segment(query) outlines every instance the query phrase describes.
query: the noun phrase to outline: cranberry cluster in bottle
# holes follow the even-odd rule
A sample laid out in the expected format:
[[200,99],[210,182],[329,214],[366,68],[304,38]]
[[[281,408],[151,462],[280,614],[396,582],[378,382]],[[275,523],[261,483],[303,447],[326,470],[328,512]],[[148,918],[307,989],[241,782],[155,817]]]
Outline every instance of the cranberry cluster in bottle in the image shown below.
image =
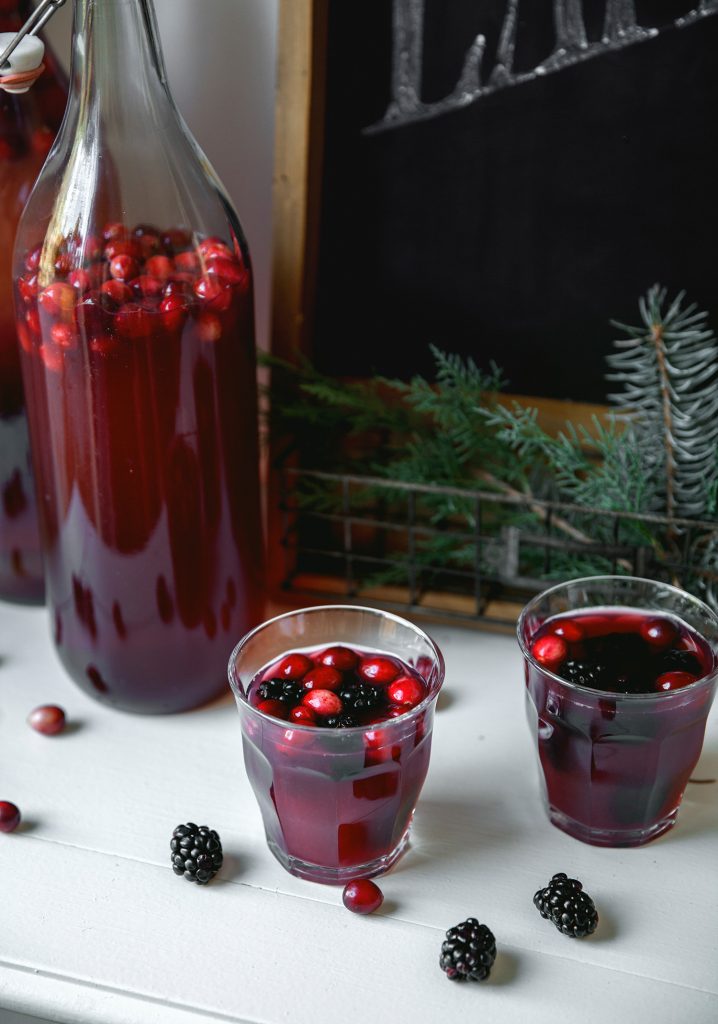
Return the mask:
[[397,717],[418,706],[427,695],[426,685],[419,675],[408,665],[394,656],[337,645],[312,653],[290,652],[280,658],[259,674],[250,687],[250,702],[260,711],[273,717],[300,725],[328,728],[348,728],[379,723]]

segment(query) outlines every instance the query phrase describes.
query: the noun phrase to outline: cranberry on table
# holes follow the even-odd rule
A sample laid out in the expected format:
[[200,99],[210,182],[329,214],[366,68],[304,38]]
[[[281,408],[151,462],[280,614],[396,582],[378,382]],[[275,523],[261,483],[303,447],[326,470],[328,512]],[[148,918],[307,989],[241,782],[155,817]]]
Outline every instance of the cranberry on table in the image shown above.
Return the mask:
[[36,731],[44,735],[52,736],[60,733],[64,730],[66,722],[65,712],[59,706],[51,705],[44,705],[35,708],[29,715],[27,720],[29,725]]
[[343,679],[342,673],[335,668],[325,665],[320,665],[309,670],[304,676],[302,680],[303,685],[306,690],[318,689],[331,690],[336,691],[340,686]]
[[290,680],[297,680],[301,678],[313,667],[313,663],[310,658],[300,653],[291,653],[282,659],[278,666],[272,669],[272,677]]
[[387,696],[391,703],[409,709],[414,707],[421,703],[426,694],[425,687],[419,679],[411,676],[400,676],[387,687]]
[[383,904],[383,894],[380,888],[372,881],[368,879],[362,879],[348,883],[343,890],[342,898],[345,907],[352,912],[363,915],[371,914]]
[[541,665],[552,671],[558,668],[561,663],[566,659],[568,652],[568,648],[566,642],[560,637],[553,634],[549,634],[537,639],[532,646],[531,650],[534,657]]
[[401,669],[394,661],[388,658],[380,656],[376,656],[361,659],[357,670],[360,677],[367,682],[379,685],[386,685],[390,683],[400,675]]
[[322,665],[328,666],[336,669],[341,672],[345,672],[353,670],[356,666],[359,660],[358,656],[354,651],[349,648],[341,646],[333,646],[325,650],[319,655],[318,659]]
[[696,681],[697,677],[687,672],[675,670],[664,673],[657,678],[654,688],[659,691],[673,691],[689,685]]
[[311,708],[320,716],[330,716],[339,715],[343,709],[343,703],[336,693],[330,690],[311,690],[306,693],[302,699],[302,704]]
[[18,826],[21,820],[21,815],[20,811],[16,805],[8,801],[0,801],[0,832],[9,833],[15,830]]

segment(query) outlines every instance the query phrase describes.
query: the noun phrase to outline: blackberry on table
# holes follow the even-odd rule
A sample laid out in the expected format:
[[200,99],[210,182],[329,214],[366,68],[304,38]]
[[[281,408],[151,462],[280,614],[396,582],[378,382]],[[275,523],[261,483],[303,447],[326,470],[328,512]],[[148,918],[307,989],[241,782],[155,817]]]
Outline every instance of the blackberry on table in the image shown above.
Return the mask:
[[259,695],[263,700],[268,699],[280,700],[282,703],[294,705],[300,701],[304,691],[302,683],[295,681],[279,679],[271,679],[263,682],[259,685],[258,690]]
[[386,696],[384,688],[370,684],[357,682],[344,684],[339,690],[339,695],[345,708],[349,713],[364,714],[375,711],[386,704]]
[[543,918],[551,920],[562,933],[570,937],[584,937],[595,932],[598,922],[598,915],[593,901],[589,895],[583,891],[582,883],[575,879],[568,878],[565,873],[557,873],[552,878],[548,885],[535,893],[533,902]]
[[174,830],[171,842],[171,853],[172,867],[175,874],[182,875],[189,881],[202,885],[207,884],[215,875],[223,864],[223,854],[221,841],[217,832],[205,826],[198,826],[193,822],[177,826]]
[[496,958],[496,944],[494,935],[485,924],[480,924],[476,918],[471,918],[446,931],[446,938],[442,944],[439,965],[450,980],[459,980],[482,981],[488,977]]

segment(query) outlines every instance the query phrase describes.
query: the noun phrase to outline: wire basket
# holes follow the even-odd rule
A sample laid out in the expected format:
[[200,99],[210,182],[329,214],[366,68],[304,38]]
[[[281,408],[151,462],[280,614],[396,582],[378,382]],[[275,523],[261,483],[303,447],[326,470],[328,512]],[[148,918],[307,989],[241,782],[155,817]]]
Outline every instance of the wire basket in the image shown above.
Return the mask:
[[[718,592],[718,572],[707,568],[706,552],[718,550],[718,522],[666,518],[656,515],[609,511],[528,497],[518,492],[505,493],[393,481],[382,478],[283,467],[279,475],[283,589],[300,599],[365,602],[422,617],[512,628],[523,604],[534,594],[563,579],[600,572],[648,577],[675,583],[706,598]],[[435,514],[439,501],[444,514]],[[445,514],[454,505],[458,514]]]

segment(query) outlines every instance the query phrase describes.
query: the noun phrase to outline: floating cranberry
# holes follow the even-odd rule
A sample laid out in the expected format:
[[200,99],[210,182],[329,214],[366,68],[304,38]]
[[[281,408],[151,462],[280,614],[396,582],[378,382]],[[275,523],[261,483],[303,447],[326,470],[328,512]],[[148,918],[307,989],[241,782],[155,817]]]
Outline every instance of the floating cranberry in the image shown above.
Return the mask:
[[139,241],[142,252],[142,256],[145,260],[159,253],[161,248],[160,237],[156,234],[147,233],[139,238]]
[[81,246],[82,256],[85,261],[90,261],[99,260],[103,253],[104,247],[103,239],[96,235],[87,235]]
[[159,308],[162,315],[163,324],[168,331],[173,332],[181,330],[189,310],[189,304],[186,298],[182,294],[176,293],[165,297],[160,304]]
[[568,643],[579,643],[583,638],[583,632],[578,623],[570,619],[559,620],[552,626],[551,631],[553,634],[562,638]]
[[219,238],[213,237],[203,240],[198,244],[197,249],[201,257],[207,262],[214,257],[225,258],[230,260],[234,257],[231,249]]
[[56,373],[61,372],[63,365],[62,354],[55,348],[46,344],[42,344],[39,349],[42,360],[47,370]]
[[286,704],[278,700],[272,699],[266,699],[257,704],[257,710],[263,713],[279,719],[286,720],[289,714],[289,709]]
[[665,673],[658,677],[654,686],[655,690],[662,691],[671,691],[680,689],[691,684],[696,681],[697,677],[688,672],[680,671],[671,671]]
[[71,284],[56,282],[44,289],[39,295],[38,302],[45,312],[56,317],[68,318],[74,309],[76,300],[76,293]]
[[207,270],[208,274],[217,276],[224,281],[234,284],[243,284],[248,276],[247,271],[241,266],[232,260],[224,258],[214,258],[208,263]]
[[195,294],[208,308],[217,311],[227,311],[232,301],[231,289],[215,276],[206,274],[197,280],[194,288]]
[[31,331],[37,335],[39,335],[41,327],[39,314],[37,308],[32,307],[26,311],[25,318],[27,325]]
[[212,344],[218,341],[222,335],[222,325],[220,319],[212,313],[202,313],[197,319],[196,323],[197,327],[197,334],[200,341],[205,344]]
[[318,689],[331,690],[333,691],[338,689],[342,682],[343,678],[342,674],[337,669],[324,665],[320,665],[307,672],[302,681],[303,685],[306,690]]
[[302,704],[311,708],[320,716],[329,716],[341,714],[343,707],[343,703],[336,693],[330,690],[324,690],[314,689],[307,692],[302,699]]
[[174,261],[176,269],[182,272],[196,274],[200,268],[200,260],[196,253],[192,251],[187,251],[177,254]]
[[407,709],[417,706],[424,699],[426,692],[422,681],[414,677],[405,675],[394,680],[387,688],[387,697],[391,703]]
[[298,680],[313,667],[313,663],[306,655],[294,652],[285,656],[281,661],[277,667],[272,670],[272,678],[279,678],[287,680]]
[[348,883],[345,887],[342,894],[342,899],[345,907],[350,911],[357,914],[368,915],[379,909],[383,902],[383,894],[380,888],[370,879],[361,879]]
[[25,269],[30,274],[36,273],[39,268],[42,251],[42,246],[35,246],[26,256],[24,262]]
[[70,324],[59,322],[52,325],[51,332],[51,337],[54,344],[61,348],[66,349],[74,348],[77,343],[77,337]]
[[158,278],[148,275],[141,275],[130,281],[128,285],[136,296],[147,297],[158,297],[162,295],[164,288],[164,283]]
[[91,288],[92,284],[92,278],[86,269],[75,269],[68,274],[67,283],[73,286],[78,294],[83,294]]
[[182,229],[171,229],[163,234],[162,239],[162,244],[168,251],[177,252],[189,248],[192,244],[192,234],[186,230]]
[[541,665],[552,671],[558,668],[561,663],[567,658],[568,650],[565,640],[558,636],[552,634],[543,636],[535,641],[531,649],[534,657]]
[[26,278],[20,278],[18,281],[18,290],[23,302],[27,305],[32,303],[38,292],[38,287],[37,274],[35,273]]
[[118,333],[124,337],[131,339],[136,339],[149,336],[152,325],[151,314],[140,305],[136,303],[128,303],[116,314],[115,323]]
[[55,705],[44,705],[36,708],[30,713],[27,720],[29,725],[36,731],[44,735],[51,736],[57,735],[64,730],[66,722],[66,717],[63,709]]
[[122,281],[127,281],[138,276],[140,268],[138,262],[132,257],[126,254],[122,254],[111,259],[109,268],[111,276],[116,279]]
[[145,273],[162,281],[167,281],[174,274],[174,263],[169,257],[162,255],[156,255],[147,260],[145,267]]
[[642,639],[652,647],[658,650],[668,647],[676,639],[678,632],[677,628],[671,620],[666,618],[650,618],[642,621],[639,628],[639,632]]
[[103,230],[103,237],[106,242],[116,241],[114,240],[129,238],[130,234],[126,226],[119,222],[111,222],[106,224]]
[[72,257],[68,254],[62,254],[55,259],[54,268],[56,273],[61,276],[65,276],[69,274],[72,269]]
[[113,279],[105,282],[100,289],[102,295],[106,297],[111,303],[110,309],[118,309],[126,303],[130,302],[132,298],[132,294],[130,289],[126,284],[119,280]]
[[349,648],[341,646],[333,646],[322,652],[317,659],[321,664],[335,668],[341,672],[345,672],[353,670],[359,661],[359,657],[354,651]]
[[120,256],[127,256],[139,262],[142,258],[142,251],[140,243],[136,240],[129,239],[112,242],[105,247],[103,255],[105,259],[111,263],[115,259]]
[[292,722],[303,725],[310,726],[316,724],[317,720],[317,716],[314,710],[310,707],[299,705],[290,711],[289,718]]
[[15,830],[18,826],[21,820],[21,815],[20,811],[16,805],[8,801],[0,801],[0,832],[9,833]]
[[367,682],[379,685],[387,685],[399,676],[401,669],[394,661],[388,658],[380,656],[373,656],[361,659],[358,669],[359,676]]

